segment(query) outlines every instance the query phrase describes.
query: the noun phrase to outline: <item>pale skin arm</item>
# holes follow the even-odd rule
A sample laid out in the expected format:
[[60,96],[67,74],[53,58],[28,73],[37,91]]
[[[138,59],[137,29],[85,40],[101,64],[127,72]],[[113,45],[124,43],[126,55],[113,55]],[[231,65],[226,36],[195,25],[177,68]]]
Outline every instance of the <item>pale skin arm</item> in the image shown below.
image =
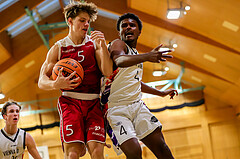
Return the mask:
[[110,49],[110,53],[113,60],[119,68],[120,67],[127,67],[135,65],[147,61],[155,63],[160,63],[160,61],[166,61],[166,58],[172,58],[172,55],[168,55],[165,53],[171,52],[171,50],[163,51],[158,51],[161,46],[162,48],[162,44],[155,48],[151,51],[146,53],[135,55],[126,55],[127,51],[127,48],[125,42],[121,40],[118,39],[113,41],[111,46]]
[[29,152],[34,159],[42,159],[38,151],[37,150],[35,142],[31,135],[28,133],[26,133],[26,144],[28,152]]
[[73,83],[77,81],[79,77],[74,79],[70,80],[74,75],[77,72],[74,72],[67,77],[64,77],[62,74],[62,70],[64,69],[60,69],[59,74],[56,80],[53,80],[50,78],[52,73],[52,70],[55,64],[57,63],[58,59],[58,53],[59,49],[58,45],[55,44],[49,51],[47,55],[46,59],[43,64],[40,71],[39,79],[38,84],[39,88],[46,90],[50,90],[67,89],[72,89],[79,84],[75,83]]
[[94,40],[95,40],[96,47],[96,51],[95,53],[97,61],[99,68],[104,76],[110,76],[113,71],[113,62],[110,56],[110,54],[107,48],[107,47],[104,35],[102,32],[98,31],[94,31],[92,32],[91,33],[91,39]]
[[170,99],[174,99],[172,98],[176,95],[178,95],[178,94],[177,90],[173,89],[170,89],[163,91],[158,90],[149,86],[142,82],[141,83],[141,90],[142,92],[151,94],[159,96],[164,97],[168,95],[170,96]]

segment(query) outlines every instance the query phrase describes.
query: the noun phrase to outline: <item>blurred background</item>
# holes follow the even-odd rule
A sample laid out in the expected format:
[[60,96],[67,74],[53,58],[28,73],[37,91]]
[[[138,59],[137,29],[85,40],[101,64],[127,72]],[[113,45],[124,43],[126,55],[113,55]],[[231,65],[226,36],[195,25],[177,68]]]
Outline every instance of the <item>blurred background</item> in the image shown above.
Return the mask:
[[[164,90],[168,88],[176,88],[180,94],[172,101],[168,97],[162,98],[144,94],[143,99],[151,110],[157,117],[163,125],[163,133],[168,144],[176,159],[240,159],[240,33],[239,28],[240,0],[154,0],[87,0],[98,5],[98,19],[91,24],[91,30],[99,30],[103,32],[108,43],[119,37],[116,28],[116,22],[121,13],[132,12],[139,16],[143,23],[143,29],[136,48],[141,53],[150,51],[161,43],[163,44],[162,49],[175,49],[172,54],[174,58],[159,64],[144,62],[144,69],[143,82],[153,87]],[[33,136],[38,146],[45,146],[44,153],[48,152],[49,159],[58,159],[63,158],[63,154],[59,134],[59,117],[56,108],[59,91],[48,91],[40,90],[37,85],[40,68],[44,61],[49,48],[58,40],[66,36],[69,29],[64,21],[63,8],[70,2],[67,0],[0,0],[0,9],[0,105],[9,99],[13,99],[19,102],[23,107],[18,127],[24,128]],[[105,158],[112,159],[126,158],[124,155],[117,156],[113,150],[105,148]],[[148,159],[155,158],[151,152],[143,145],[143,158]],[[0,128],[4,128],[4,121],[1,115],[0,120]],[[107,143],[112,144],[108,136]],[[27,152],[24,158],[28,158]],[[91,158],[87,155],[83,158]]]

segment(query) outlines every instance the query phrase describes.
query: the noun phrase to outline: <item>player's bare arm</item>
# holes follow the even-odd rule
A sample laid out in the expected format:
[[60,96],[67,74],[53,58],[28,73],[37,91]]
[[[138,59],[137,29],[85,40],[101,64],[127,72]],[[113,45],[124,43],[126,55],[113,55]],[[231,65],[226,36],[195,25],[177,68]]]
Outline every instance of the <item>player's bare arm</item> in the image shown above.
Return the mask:
[[40,73],[38,84],[39,88],[46,90],[50,90],[65,89],[73,89],[75,85],[78,85],[75,83],[78,79],[77,78],[71,80],[71,76],[72,78],[76,72],[74,72],[67,77],[64,77],[62,74],[63,69],[59,70],[59,74],[56,80],[55,81],[50,78],[52,73],[52,70],[55,64],[57,63],[58,59],[58,55],[59,49],[58,45],[55,44],[49,51],[47,55],[46,59],[43,64],[41,68]]
[[110,54],[107,48],[107,47],[104,35],[102,32],[98,31],[95,31],[91,32],[91,39],[94,40],[95,40],[96,48],[96,57],[98,64],[99,67],[104,76],[110,76],[113,71],[112,69],[113,63],[111,57],[110,59]]
[[41,159],[41,157],[38,152],[36,146],[35,142],[31,135],[28,133],[26,133],[26,144],[28,152],[29,152],[34,159]]
[[110,53],[114,61],[118,67],[127,67],[131,66],[147,61],[158,63],[161,61],[166,61],[166,58],[172,58],[172,56],[171,55],[163,54],[166,53],[171,52],[171,50],[163,51],[158,51],[161,46],[162,48],[162,45],[160,45],[154,49],[150,52],[136,55],[126,55],[127,51],[127,48],[125,42],[121,40],[117,39],[118,40],[113,41],[111,46],[110,49]]
[[170,89],[163,91],[158,90],[147,85],[143,82],[141,82],[141,90],[142,92],[151,94],[159,96],[164,97],[168,95],[170,96],[170,99],[174,99],[172,98],[176,95],[178,95],[178,93],[176,89]]

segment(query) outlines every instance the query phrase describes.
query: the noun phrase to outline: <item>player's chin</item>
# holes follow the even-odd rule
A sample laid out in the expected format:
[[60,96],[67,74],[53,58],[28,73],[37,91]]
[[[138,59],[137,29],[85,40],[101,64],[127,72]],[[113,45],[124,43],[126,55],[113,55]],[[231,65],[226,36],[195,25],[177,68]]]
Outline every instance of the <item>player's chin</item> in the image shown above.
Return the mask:
[[132,42],[136,39],[131,38],[127,38],[123,41],[130,42]]

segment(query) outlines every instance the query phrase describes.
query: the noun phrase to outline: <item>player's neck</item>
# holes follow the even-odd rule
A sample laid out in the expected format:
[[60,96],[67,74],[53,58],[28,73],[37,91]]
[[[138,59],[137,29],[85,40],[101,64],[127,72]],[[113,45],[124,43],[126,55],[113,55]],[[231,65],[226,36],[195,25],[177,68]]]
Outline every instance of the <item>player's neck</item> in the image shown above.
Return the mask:
[[137,43],[137,39],[132,40],[128,40],[120,39],[123,40],[129,47],[134,48],[136,48]]
[[70,32],[69,32],[68,36],[75,45],[82,44],[83,40],[85,39],[86,35],[80,35],[74,34]]
[[16,133],[18,129],[17,126],[18,125],[10,125],[6,124],[5,128],[4,126],[4,130],[7,134],[11,134],[12,135]]
[[134,42],[125,41],[125,42],[128,46],[132,48],[136,48],[136,44],[138,43]]

